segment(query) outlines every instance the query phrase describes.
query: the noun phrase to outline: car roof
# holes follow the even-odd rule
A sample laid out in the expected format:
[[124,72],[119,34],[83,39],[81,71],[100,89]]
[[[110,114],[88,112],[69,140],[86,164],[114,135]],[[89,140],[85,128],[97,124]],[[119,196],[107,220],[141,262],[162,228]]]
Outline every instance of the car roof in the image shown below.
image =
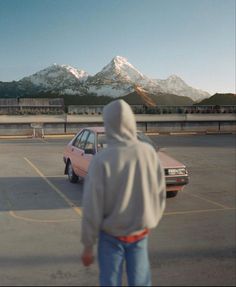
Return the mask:
[[87,129],[97,133],[104,133],[105,132],[105,128],[102,126],[95,126],[93,127],[88,127],[84,128]]
[[[83,130],[85,129],[90,130],[97,133],[105,133],[105,127],[103,126],[93,126],[91,127],[84,127]],[[142,131],[141,130],[137,130],[137,133],[141,133]]]
[[[95,126],[91,127],[86,127],[82,129],[85,129],[90,130],[95,132],[98,133],[105,133],[105,129],[104,126]],[[137,133],[141,133],[142,131],[141,130],[137,130]]]

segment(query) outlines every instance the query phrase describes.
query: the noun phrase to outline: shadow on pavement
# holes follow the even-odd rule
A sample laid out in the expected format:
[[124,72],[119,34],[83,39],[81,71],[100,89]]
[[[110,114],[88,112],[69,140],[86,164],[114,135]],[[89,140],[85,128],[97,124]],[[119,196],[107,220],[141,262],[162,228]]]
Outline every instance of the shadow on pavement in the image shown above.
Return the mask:
[[40,210],[61,209],[70,207],[66,201],[64,197],[77,206],[81,207],[82,203],[83,189],[83,184],[80,183],[72,184],[66,178],[62,176],[63,177],[46,177],[52,185],[51,187],[46,181],[39,177],[14,177],[0,178],[0,211],[6,211],[13,210],[11,211],[36,210]]

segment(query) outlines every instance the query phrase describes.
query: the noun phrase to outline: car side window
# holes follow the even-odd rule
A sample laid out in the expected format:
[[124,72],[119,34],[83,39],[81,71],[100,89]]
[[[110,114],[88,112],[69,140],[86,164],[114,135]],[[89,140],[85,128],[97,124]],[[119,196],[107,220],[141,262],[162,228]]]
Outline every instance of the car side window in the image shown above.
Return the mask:
[[87,138],[88,138],[89,132],[90,131],[86,130],[83,132],[83,134],[79,143],[77,147],[80,149],[84,149]]
[[84,132],[82,131],[77,137],[74,141],[73,144],[73,146],[78,147],[81,139]]
[[89,153],[94,153],[95,149],[95,136],[94,132],[90,132],[90,133],[87,140],[85,147],[85,150],[89,151]]
[[101,133],[99,134],[97,134],[97,147],[98,151],[99,151],[107,147],[107,139],[105,134]]

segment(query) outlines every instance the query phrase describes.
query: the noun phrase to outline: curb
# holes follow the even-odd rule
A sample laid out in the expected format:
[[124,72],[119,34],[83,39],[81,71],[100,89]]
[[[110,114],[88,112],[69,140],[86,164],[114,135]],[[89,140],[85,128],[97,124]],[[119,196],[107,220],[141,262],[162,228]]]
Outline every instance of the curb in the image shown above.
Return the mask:
[[170,132],[169,135],[194,135],[201,134],[203,133],[191,132]]
[[[145,132],[145,134],[149,136],[168,135],[178,136],[197,135],[219,135],[236,134],[236,132],[235,131],[229,132],[211,132],[205,131],[207,132],[171,132],[167,133],[153,132]],[[37,139],[37,137],[33,137],[33,135],[3,135],[1,136],[0,134],[0,139]],[[41,138],[48,139],[55,139],[72,138],[74,137],[76,133],[72,133],[74,134],[61,134],[49,135],[45,135]]]
[[71,138],[75,136],[75,134],[68,134],[62,135],[64,134],[60,135],[44,135],[43,139],[44,138],[46,139],[49,138]]
[[28,138],[29,139],[46,138],[71,138],[76,134],[60,134],[58,135],[45,135],[42,137],[33,137],[33,135],[18,135],[20,136],[14,135],[16,136],[12,135],[6,135],[0,136],[0,139],[24,139]]
[[207,132],[204,134],[209,135],[223,135],[232,134],[236,134],[236,130],[235,132],[233,131],[231,132]]
[[7,136],[0,136],[0,139],[21,139],[30,138],[34,138],[30,135],[31,136],[26,136],[22,135],[16,136],[12,135],[14,136],[9,135]]

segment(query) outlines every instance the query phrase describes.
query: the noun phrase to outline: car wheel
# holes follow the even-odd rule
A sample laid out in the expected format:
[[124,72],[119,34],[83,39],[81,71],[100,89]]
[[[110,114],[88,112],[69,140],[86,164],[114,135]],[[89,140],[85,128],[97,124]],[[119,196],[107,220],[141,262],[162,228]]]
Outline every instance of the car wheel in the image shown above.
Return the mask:
[[76,183],[78,181],[78,177],[74,172],[71,162],[69,160],[67,170],[68,178],[71,183]]
[[168,191],[167,194],[167,198],[171,198],[177,196],[178,192],[179,191]]

